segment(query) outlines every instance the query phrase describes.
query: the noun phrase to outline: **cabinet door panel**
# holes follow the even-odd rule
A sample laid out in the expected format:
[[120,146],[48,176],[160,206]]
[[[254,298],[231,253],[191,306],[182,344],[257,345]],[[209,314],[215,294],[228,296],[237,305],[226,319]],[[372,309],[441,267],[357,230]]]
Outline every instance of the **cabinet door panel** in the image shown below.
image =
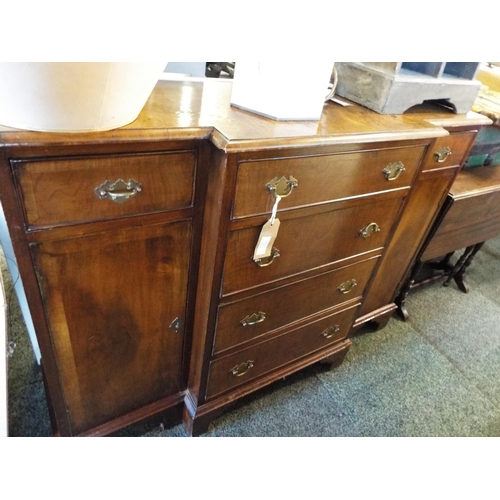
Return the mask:
[[[145,405],[182,390],[183,328],[186,302],[191,233],[191,221],[182,222],[108,232],[69,239],[46,242],[32,246],[60,374],[73,432],[77,434]],[[177,317],[180,328],[169,327]]]

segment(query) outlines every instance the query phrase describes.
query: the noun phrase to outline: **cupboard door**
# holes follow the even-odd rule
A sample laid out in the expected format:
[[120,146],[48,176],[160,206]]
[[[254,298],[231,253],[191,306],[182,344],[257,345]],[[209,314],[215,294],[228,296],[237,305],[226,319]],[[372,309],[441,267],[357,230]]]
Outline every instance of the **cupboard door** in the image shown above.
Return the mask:
[[183,348],[191,234],[191,220],[173,223],[119,230],[62,240],[47,241],[31,246],[36,265],[65,398],[73,433],[78,434],[148,404],[183,390]]

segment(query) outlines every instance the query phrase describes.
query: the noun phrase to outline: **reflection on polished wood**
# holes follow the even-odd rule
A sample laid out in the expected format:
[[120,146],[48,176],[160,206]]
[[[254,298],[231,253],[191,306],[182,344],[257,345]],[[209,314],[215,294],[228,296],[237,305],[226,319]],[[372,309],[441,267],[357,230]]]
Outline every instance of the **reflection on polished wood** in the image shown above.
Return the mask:
[[412,121],[389,115],[382,116],[356,104],[344,108],[332,102],[325,103],[320,121],[276,121],[230,106],[231,82],[209,80],[205,82],[179,82],[159,81],[146,104],[136,120],[125,127],[111,131],[87,133],[51,133],[20,131],[0,126],[0,133],[4,143],[47,143],[59,144],[138,140],[142,138],[173,139],[202,139],[210,137],[220,148],[234,150],[282,146],[354,143],[369,140],[375,142],[391,139],[405,139],[446,135],[443,129],[424,120]]

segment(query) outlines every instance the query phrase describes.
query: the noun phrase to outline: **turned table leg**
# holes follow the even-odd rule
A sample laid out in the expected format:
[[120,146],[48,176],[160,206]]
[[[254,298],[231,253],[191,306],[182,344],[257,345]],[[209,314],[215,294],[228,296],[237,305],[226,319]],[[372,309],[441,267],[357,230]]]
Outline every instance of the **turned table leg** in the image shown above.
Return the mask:
[[417,276],[421,270],[425,263],[418,261],[414,267],[412,271],[410,276],[402,288],[398,296],[395,300],[397,306],[396,313],[403,321],[407,321],[409,318],[409,314],[406,307],[405,302],[408,295],[414,283]]
[[[473,247],[466,257],[465,261],[452,278],[453,278],[459,289],[465,293],[468,293],[469,289],[467,285],[464,280],[464,276],[465,272],[470,265],[474,257],[481,248],[485,242],[481,242],[473,246]],[[447,281],[449,281],[449,277]]]

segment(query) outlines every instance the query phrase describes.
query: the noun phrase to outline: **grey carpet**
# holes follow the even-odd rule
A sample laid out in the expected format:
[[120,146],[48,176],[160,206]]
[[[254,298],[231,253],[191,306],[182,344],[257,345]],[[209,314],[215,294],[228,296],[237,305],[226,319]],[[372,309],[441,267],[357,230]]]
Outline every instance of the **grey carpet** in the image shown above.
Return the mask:
[[[353,338],[353,344],[343,364],[335,370],[327,370],[319,365],[310,367],[241,400],[229,411],[213,421],[205,437],[259,436],[500,436],[500,286],[500,237],[486,243],[469,269],[467,279],[471,291],[467,294],[460,292],[453,283],[447,289],[437,282],[413,291],[407,301],[411,319],[405,323],[393,317],[386,328],[378,332],[365,331]],[[49,436],[51,432],[41,376],[35,361],[1,254],[0,259],[10,303],[9,339],[18,345],[9,361],[8,386],[9,410],[9,435],[14,436]],[[186,436],[181,425],[166,429],[155,426],[137,425],[121,431],[120,436],[169,437]]]

